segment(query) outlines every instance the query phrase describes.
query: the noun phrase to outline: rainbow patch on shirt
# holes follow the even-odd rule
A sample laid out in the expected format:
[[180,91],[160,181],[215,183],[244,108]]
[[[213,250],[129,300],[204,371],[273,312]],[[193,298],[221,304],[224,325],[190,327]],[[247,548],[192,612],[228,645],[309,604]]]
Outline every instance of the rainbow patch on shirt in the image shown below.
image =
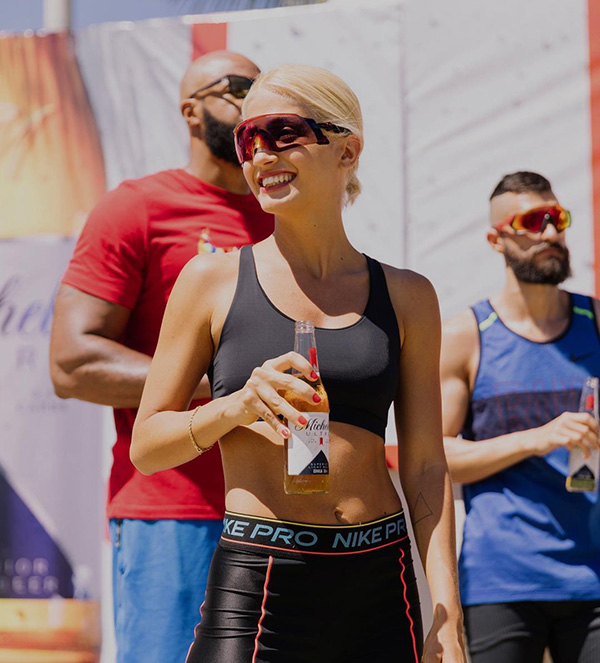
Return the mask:
[[229,247],[219,247],[214,245],[211,240],[209,229],[205,228],[200,233],[200,238],[198,242],[198,253],[203,254],[226,253],[238,250],[241,248],[237,246]]

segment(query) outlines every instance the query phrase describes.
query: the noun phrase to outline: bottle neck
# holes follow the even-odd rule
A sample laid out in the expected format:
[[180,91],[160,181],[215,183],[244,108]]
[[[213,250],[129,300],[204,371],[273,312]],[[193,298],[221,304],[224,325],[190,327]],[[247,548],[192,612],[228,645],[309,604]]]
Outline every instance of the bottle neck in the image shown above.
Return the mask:
[[582,391],[580,403],[580,411],[584,411],[589,413],[597,419],[598,419],[598,378],[594,377],[586,378]]
[[304,332],[296,331],[294,349],[295,351],[310,362],[314,370],[318,372],[318,362],[314,329],[312,331]]

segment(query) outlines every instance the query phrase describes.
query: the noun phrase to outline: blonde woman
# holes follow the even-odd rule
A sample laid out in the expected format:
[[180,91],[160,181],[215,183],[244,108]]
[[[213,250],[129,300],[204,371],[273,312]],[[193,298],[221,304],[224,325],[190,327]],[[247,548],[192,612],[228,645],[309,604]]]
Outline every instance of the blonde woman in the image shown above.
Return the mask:
[[[451,487],[442,447],[438,366],[440,326],[436,295],[428,281],[415,273],[383,265],[357,251],[345,237],[341,211],[361,191],[356,174],[362,143],[362,121],[358,98],[341,79],[319,68],[284,65],[256,79],[243,105],[244,122],[236,128],[236,148],[247,181],[264,210],[275,215],[277,228],[270,238],[237,254],[195,257],[182,272],[171,296],[134,430],[131,459],[142,472],[151,473],[182,464],[219,442],[226,482],[225,529],[212,564],[206,598],[187,663],[359,663],[425,662],[464,663],[461,611],[457,591]],[[296,320],[315,321],[321,376],[330,400],[330,491],[319,495],[287,495],[283,486],[283,440],[291,434],[284,421],[302,427],[306,419],[279,394],[288,388],[311,404],[318,396],[310,384],[317,376],[309,362],[291,351]],[[387,472],[383,439],[389,407],[393,402],[398,430],[400,475],[434,603],[433,627],[423,646],[419,602],[402,504]],[[214,401],[191,413],[187,411],[195,386],[206,372],[211,380]],[[285,371],[299,370],[308,382]]]

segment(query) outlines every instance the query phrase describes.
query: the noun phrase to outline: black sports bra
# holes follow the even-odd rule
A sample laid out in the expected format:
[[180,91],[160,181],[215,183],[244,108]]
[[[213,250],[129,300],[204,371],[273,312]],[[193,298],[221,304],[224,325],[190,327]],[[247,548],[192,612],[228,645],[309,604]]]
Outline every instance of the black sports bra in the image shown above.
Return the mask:
[[[370,275],[370,285],[368,301],[363,315],[357,322],[347,327],[335,329],[315,328],[321,378],[330,399],[330,420],[354,425],[384,437],[389,408],[397,393],[400,344],[397,320],[389,295],[383,269],[377,261],[366,256]],[[242,388],[254,369],[268,359],[284,354],[294,348],[294,321],[276,308],[267,297],[258,280],[251,245],[240,250],[239,274],[235,294],[223,327],[219,346],[208,372],[213,398],[228,395]]]

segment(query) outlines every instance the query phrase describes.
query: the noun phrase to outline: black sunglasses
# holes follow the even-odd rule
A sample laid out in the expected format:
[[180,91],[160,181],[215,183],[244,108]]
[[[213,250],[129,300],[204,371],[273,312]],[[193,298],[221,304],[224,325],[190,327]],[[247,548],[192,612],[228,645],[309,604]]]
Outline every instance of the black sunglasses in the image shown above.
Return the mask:
[[223,86],[218,92],[219,95],[229,94],[239,99],[244,99],[247,95],[254,80],[248,77],[230,74],[222,77],[198,89],[189,96],[194,99],[199,93],[204,93],[200,98],[208,95],[211,89],[219,85]]

